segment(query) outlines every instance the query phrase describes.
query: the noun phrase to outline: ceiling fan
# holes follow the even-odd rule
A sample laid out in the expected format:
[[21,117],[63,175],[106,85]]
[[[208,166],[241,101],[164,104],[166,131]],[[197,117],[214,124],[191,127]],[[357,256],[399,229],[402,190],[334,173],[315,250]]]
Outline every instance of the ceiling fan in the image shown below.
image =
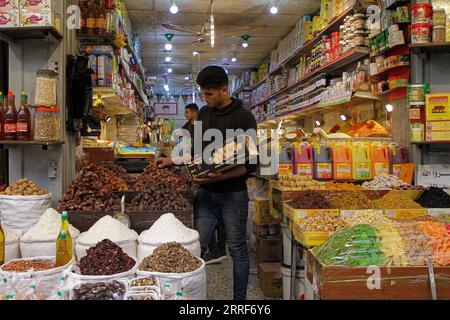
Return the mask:
[[[197,37],[198,38],[190,43],[204,43],[208,36],[211,43],[211,47],[214,48],[216,38],[217,30],[215,23],[214,8],[214,1],[216,0],[211,0],[208,12],[210,12],[206,22],[202,26],[200,31],[195,31],[187,29],[183,27],[172,24],[161,24],[164,28],[175,31],[187,33]],[[219,32],[221,36],[235,36],[250,32],[256,32],[264,29],[269,26],[266,25],[262,26],[255,27],[251,26],[243,26],[236,29],[230,30],[224,30]]]

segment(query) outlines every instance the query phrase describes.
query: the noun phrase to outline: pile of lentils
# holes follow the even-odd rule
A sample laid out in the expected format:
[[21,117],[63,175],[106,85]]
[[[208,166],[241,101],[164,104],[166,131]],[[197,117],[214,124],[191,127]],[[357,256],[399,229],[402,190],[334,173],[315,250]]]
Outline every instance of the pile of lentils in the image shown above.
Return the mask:
[[139,268],[141,271],[145,271],[167,273],[187,273],[192,272],[200,268],[202,264],[200,259],[194,256],[180,244],[175,242],[171,242],[160,246],[154,250],[153,254],[145,258],[141,263]]

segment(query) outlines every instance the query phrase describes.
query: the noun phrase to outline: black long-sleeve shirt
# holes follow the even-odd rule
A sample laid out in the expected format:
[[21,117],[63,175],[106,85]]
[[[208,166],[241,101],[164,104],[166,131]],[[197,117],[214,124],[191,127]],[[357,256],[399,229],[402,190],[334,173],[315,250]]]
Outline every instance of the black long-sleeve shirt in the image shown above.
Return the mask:
[[[229,105],[221,109],[213,108],[206,106],[200,110],[198,120],[202,122],[202,136],[207,129],[218,129],[222,134],[225,140],[227,129],[233,129],[234,130],[241,129],[245,132],[249,129],[253,129],[256,136],[257,123],[252,113],[244,108],[240,100],[232,98],[232,103]],[[246,164],[247,175],[213,183],[201,185],[202,188],[215,193],[235,192],[247,190],[246,181],[249,173],[256,171],[257,165]],[[203,142],[203,150],[206,146],[212,142]]]

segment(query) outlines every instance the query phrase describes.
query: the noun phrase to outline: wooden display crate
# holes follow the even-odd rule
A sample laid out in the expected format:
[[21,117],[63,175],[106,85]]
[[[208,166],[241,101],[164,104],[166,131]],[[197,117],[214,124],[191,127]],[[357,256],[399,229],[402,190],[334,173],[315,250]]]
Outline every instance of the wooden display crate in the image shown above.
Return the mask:
[[[392,267],[380,266],[380,284],[379,288],[369,289],[368,284],[373,284],[374,272],[368,271],[368,267],[327,266],[318,261],[310,250],[305,250],[306,264],[306,278],[313,286],[315,293],[323,300],[431,300],[432,296],[428,271],[427,266],[413,267]],[[440,300],[446,300],[450,299],[450,267],[434,267],[434,273],[435,277],[437,298]]]
[[331,234],[331,232],[325,231],[306,231],[301,228],[297,223],[293,223],[292,226],[292,230],[293,234],[298,242],[302,244],[303,246],[308,247],[317,246],[321,245],[326,242]]
[[[182,210],[137,211],[126,211],[125,213],[129,216],[131,224],[130,228],[134,230],[139,234],[144,231],[149,229],[157,219],[158,219],[163,215],[170,212],[174,214],[177,219],[178,219],[189,228],[193,228],[193,210],[191,207],[190,209],[181,211]],[[68,214],[70,224],[71,224],[81,232],[86,232],[100,219],[106,215],[113,216],[119,212],[101,212],[79,211],[69,211]]]

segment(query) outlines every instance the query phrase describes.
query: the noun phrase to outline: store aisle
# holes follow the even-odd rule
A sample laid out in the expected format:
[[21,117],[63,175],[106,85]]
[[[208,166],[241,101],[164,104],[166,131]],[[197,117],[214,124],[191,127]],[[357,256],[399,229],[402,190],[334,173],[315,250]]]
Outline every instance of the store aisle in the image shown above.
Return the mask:
[[[228,259],[221,264],[212,265],[206,266],[207,278],[207,300],[232,300],[233,296],[232,266],[232,260],[229,256]],[[265,298],[263,293],[260,288],[257,273],[256,253],[249,247],[251,265],[247,298],[249,300],[272,300],[272,298]]]

